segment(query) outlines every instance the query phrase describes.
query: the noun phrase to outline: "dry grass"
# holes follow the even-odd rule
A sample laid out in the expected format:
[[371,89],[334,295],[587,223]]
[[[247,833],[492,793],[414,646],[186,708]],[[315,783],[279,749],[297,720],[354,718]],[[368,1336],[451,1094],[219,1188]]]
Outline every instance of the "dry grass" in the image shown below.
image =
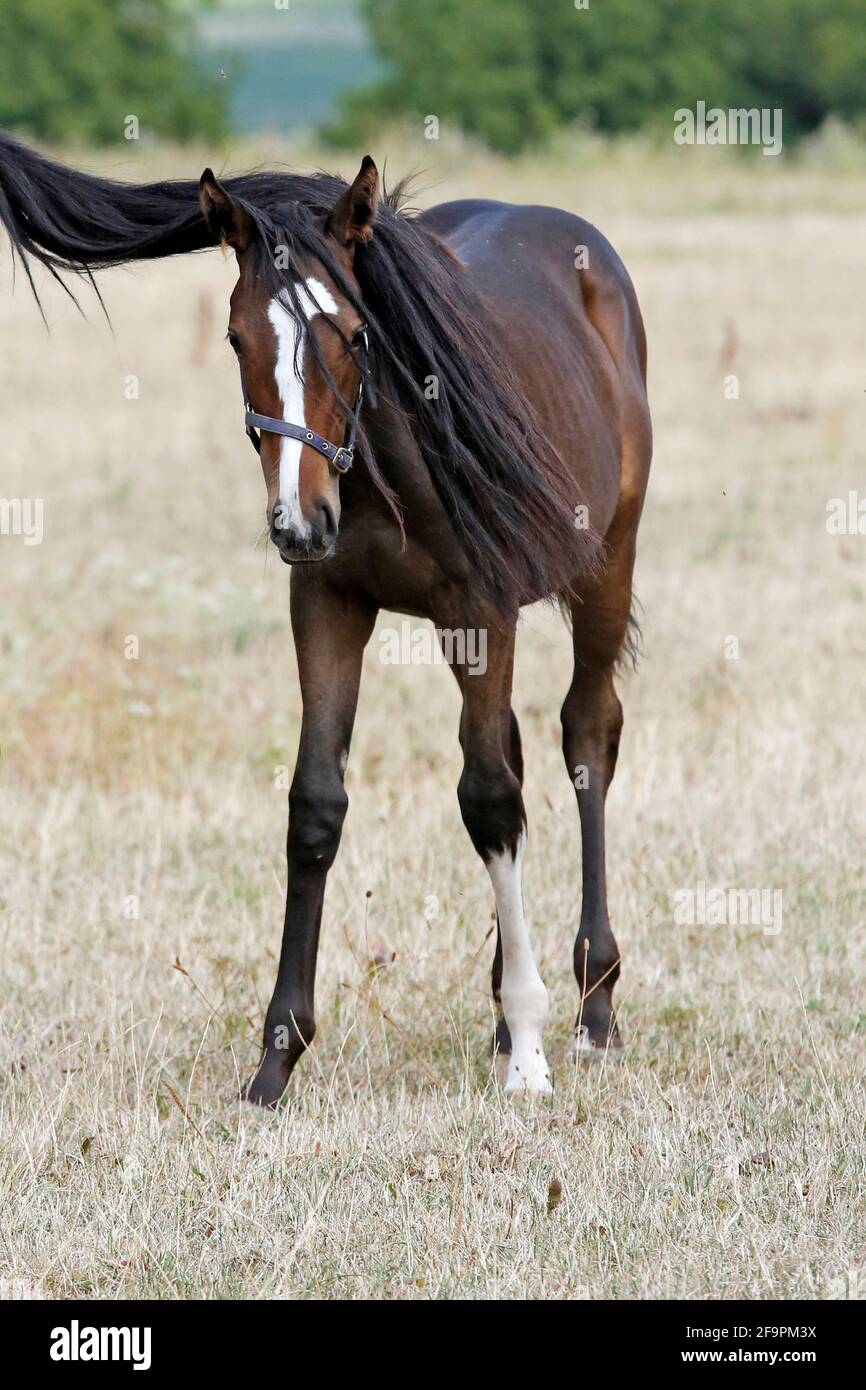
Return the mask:
[[[3,495],[46,498],[45,544],[3,536],[0,912],[3,975],[0,1277],[51,1296],[840,1297],[864,1257],[864,748],[861,698],[866,626],[863,538],[826,535],[825,502],[863,483],[863,318],[858,294],[866,218],[863,180],[698,152],[690,159],[498,164],[470,154],[461,168],[444,140],[429,200],[471,190],[569,204],[603,226],[633,271],[649,328],[657,454],[638,567],[647,654],[640,675],[624,680],[625,738],[609,809],[611,910],[625,962],[618,997],[629,1056],[621,1068],[574,1074],[565,1057],[576,995],[569,962],[580,897],[576,809],[558,749],[558,707],[569,680],[569,639],[556,617],[531,610],[521,628],[516,699],[528,758],[527,907],[552,1004],[548,1051],[558,1083],[552,1103],[508,1105],[489,1074],[490,891],[459,821],[456,693],[442,669],[382,667],[371,643],[349,773],[350,815],[328,892],[319,981],[319,1035],[277,1117],[256,1114],[235,1101],[238,1076],[249,1073],[274,972],[281,919],[285,793],[274,788],[274,767],[292,762],[300,714],[283,567],[255,545],[264,503],[262,478],[242,435],[235,370],[220,337],[233,268],[217,254],[103,277],[115,336],[94,313],[86,324],[49,292],[50,338],[22,287],[2,298]],[[783,929],[674,926],[671,893],[696,881],[784,890]],[[143,154],[140,164],[196,174],[205,156]],[[205,360],[194,362],[200,305],[212,307]],[[724,400],[726,372],[740,374],[741,399]],[[129,373],[140,377],[140,400],[123,398]],[[139,660],[123,657],[128,634],[140,638]],[[551,1180],[562,1182],[562,1201],[547,1211]],[[740,659],[725,659],[726,636],[739,637]],[[123,915],[128,896],[140,898],[140,920]],[[372,956],[395,956],[375,975]],[[281,155],[310,165],[310,150]]]

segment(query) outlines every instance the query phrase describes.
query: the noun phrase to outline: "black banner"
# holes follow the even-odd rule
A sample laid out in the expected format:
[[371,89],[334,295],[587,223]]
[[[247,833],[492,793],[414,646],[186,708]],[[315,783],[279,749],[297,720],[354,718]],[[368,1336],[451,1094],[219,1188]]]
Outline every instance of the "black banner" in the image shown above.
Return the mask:
[[[359,1353],[377,1356],[366,1368],[369,1375],[395,1374],[388,1347],[400,1352],[400,1330],[370,1319],[362,1306],[357,1324],[351,1319],[351,1304],[340,1304],[340,1341],[319,1341],[316,1326],[320,1315],[333,1327],[330,1304],[139,1302],[135,1303],[10,1301],[0,1305],[4,1346],[14,1349],[27,1366],[62,1380],[70,1375],[129,1374],[226,1372],[236,1364],[259,1374],[272,1365],[276,1374],[292,1373],[298,1356],[331,1361],[326,1352],[339,1349],[352,1359],[353,1374],[360,1373]],[[398,1317],[418,1315],[439,1324],[466,1316],[497,1321],[504,1307],[509,1322],[502,1325],[502,1351],[526,1338],[537,1344],[538,1333],[563,1338],[555,1344],[577,1374],[592,1368],[619,1373],[633,1369],[648,1374],[711,1366],[809,1367],[825,1375],[853,1356],[855,1331],[862,1327],[857,1301],[817,1303],[583,1302],[567,1307],[567,1323],[560,1324],[562,1304],[537,1302],[521,1304],[527,1324],[521,1331],[512,1304],[486,1306],[419,1302]],[[466,1358],[477,1348],[480,1374],[488,1373],[498,1354],[487,1333],[475,1343],[469,1323],[458,1353],[454,1342],[442,1343],[441,1360],[455,1374],[466,1374]],[[424,1345],[425,1372],[429,1373],[432,1343]]]

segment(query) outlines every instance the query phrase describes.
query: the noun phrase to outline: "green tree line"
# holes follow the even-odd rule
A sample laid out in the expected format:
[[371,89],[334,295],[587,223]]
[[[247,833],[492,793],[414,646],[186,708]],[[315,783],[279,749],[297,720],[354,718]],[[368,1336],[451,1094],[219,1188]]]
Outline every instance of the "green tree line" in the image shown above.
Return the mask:
[[182,139],[200,136],[217,139],[225,129],[224,92],[218,78],[206,76],[193,59],[193,11],[196,5],[177,0],[0,0],[0,125],[46,140],[109,143],[123,138],[125,117],[137,116],[142,130]]
[[866,0],[362,0],[362,8],[388,75],[373,88],[349,95],[332,133],[356,141],[372,123],[392,116],[438,116],[477,136],[496,149],[510,154],[541,140],[557,127],[585,117],[602,131],[617,133],[672,119],[673,110],[705,100],[708,106],[783,109],[786,139],[813,131],[830,112],[853,122],[866,110]]

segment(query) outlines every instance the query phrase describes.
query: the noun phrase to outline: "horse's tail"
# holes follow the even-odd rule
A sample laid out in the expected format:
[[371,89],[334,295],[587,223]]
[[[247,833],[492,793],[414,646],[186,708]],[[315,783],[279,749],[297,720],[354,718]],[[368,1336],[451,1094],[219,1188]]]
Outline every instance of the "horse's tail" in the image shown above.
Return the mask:
[[198,205],[197,186],[193,181],[166,181],[149,184],[124,183],[91,175],[49,159],[0,130],[0,220],[35,292],[29,261],[39,261],[58,278],[63,271],[90,276],[93,271],[135,260],[169,256],[201,249],[213,242]]

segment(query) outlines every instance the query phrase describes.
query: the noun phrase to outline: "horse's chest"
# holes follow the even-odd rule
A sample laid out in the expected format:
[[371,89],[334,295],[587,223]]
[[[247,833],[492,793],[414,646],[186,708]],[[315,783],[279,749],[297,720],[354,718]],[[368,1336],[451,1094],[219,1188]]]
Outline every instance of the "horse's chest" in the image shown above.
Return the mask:
[[330,576],[338,586],[359,589],[380,608],[425,617],[435,617],[450,605],[455,587],[460,587],[461,576],[453,569],[450,573],[443,565],[432,544],[423,544],[409,535],[404,539],[396,525],[380,522],[358,530],[351,526],[341,536],[337,555],[329,562]]

